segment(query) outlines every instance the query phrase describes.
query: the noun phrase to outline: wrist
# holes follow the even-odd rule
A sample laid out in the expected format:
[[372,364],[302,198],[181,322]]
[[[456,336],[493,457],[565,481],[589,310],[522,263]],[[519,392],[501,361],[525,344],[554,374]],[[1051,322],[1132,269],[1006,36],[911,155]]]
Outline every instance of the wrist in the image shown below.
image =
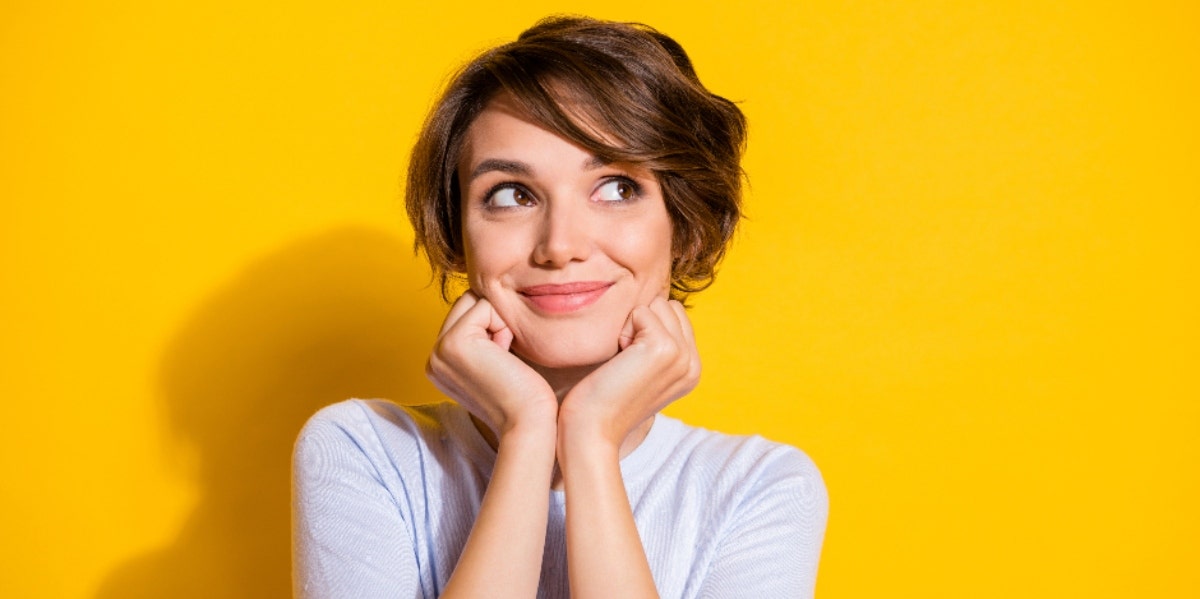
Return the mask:
[[499,428],[497,442],[509,445],[535,446],[545,444],[553,448],[557,435],[557,422],[553,413],[545,414],[536,414],[528,413],[519,418],[507,419]]
[[491,448],[498,451],[502,443],[507,446],[536,446],[540,444],[546,444],[553,448],[556,435],[556,420],[552,414],[537,415],[527,411],[523,416],[510,418],[497,417],[495,421],[490,422],[473,413],[469,414],[473,425]]
[[603,458],[614,456],[619,460],[635,450],[646,438],[653,425],[655,415],[651,416],[629,428],[624,426],[618,430],[606,427],[594,422],[583,422],[573,425],[560,419],[557,437],[557,449],[561,460],[565,454],[586,454]]
[[574,458],[583,458],[589,461],[596,459],[602,460],[619,459],[622,439],[602,425],[594,421],[574,421],[560,418],[558,422],[556,446],[560,461],[566,462]]

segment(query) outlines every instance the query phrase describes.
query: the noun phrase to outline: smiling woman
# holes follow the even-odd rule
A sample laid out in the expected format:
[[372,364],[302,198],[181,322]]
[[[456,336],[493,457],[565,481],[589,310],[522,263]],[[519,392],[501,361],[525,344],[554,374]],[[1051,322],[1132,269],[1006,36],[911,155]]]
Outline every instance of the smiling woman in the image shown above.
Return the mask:
[[466,269],[472,290],[490,301],[513,335],[513,352],[533,363],[549,367],[599,364],[614,356],[620,334],[632,310],[668,293],[671,263],[671,222],[659,185],[650,171],[631,164],[608,163],[531,121],[507,94],[494,98],[469,128],[458,172],[470,174],[460,177]]
[[695,428],[658,413],[699,383],[700,362],[683,298],[709,285],[738,219],[745,119],[735,105],[703,88],[680,45],[650,27],[577,18],[544,20],[510,43],[478,56],[454,78],[426,123],[410,164],[407,201],[417,240],[443,283],[460,276],[469,286],[451,307],[428,361],[427,375],[454,402],[405,408],[384,401],[349,401],[324,409],[302,430],[295,452],[295,569],[297,594],[312,597],[440,596],[445,597],[811,597],[827,512],[827,495],[818,470],[802,452],[758,437],[735,437]]

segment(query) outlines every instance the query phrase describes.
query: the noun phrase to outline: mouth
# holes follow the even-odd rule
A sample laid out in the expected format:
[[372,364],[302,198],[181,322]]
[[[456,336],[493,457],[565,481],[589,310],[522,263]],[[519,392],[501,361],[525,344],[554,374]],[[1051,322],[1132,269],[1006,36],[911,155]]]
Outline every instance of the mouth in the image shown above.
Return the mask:
[[539,285],[521,288],[517,291],[525,300],[540,311],[553,314],[563,314],[580,310],[597,301],[614,283],[606,281],[584,281],[561,284]]

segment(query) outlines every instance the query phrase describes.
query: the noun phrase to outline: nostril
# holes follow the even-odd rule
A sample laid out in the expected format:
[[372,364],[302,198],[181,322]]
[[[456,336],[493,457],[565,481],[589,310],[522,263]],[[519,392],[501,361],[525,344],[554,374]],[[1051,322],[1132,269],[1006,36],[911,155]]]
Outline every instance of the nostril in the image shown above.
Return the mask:
[[543,265],[561,266],[571,262],[586,259],[591,252],[591,242],[587,235],[583,226],[575,220],[561,217],[557,218],[552,217],[547,219],[542,231],[541,236],[535,249],[533,258],[536,263]]

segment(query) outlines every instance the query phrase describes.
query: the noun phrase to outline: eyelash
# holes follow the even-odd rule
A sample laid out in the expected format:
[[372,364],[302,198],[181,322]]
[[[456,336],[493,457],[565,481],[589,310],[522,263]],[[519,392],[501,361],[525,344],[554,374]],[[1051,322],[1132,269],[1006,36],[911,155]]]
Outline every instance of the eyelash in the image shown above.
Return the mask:
[[[519,208],[524,206],[497,206],[493,205],[493,199],[498,192],[509,189],[519,192],[537,202],[537,197],[526,187],[519,183],[505,181],[492,186],[484,195],[482,203],[490,210],[506,210]],[[604,178],[596,188],[597,190],[606,185],[613,182],[618,182],[629,186],[632,191],[632,197],[628,200],[612,200],[604,203],[624,203],[636,201],[642,197],[643,186],[629,177],[617,175]]]
[[621,176],[612,176],[604,179],[597,188],[597,190],[610,183],[617,182],[629,186],[632,192],[632,196],[629,200],[611,201],[614,203],[623,203],[635,201],[641,198],[643,189],[641,185],[629,177]]
[[536,201],[536,197],[525,187],[522,185],[510,182],[504,182],[493,186],[484,194],[482,203],[487,208],[493,210],[506,210],[521,207],[519,206],[498,206],[494,205],[494,199],[497,193],[503,190],[513,190],[521,193]]

